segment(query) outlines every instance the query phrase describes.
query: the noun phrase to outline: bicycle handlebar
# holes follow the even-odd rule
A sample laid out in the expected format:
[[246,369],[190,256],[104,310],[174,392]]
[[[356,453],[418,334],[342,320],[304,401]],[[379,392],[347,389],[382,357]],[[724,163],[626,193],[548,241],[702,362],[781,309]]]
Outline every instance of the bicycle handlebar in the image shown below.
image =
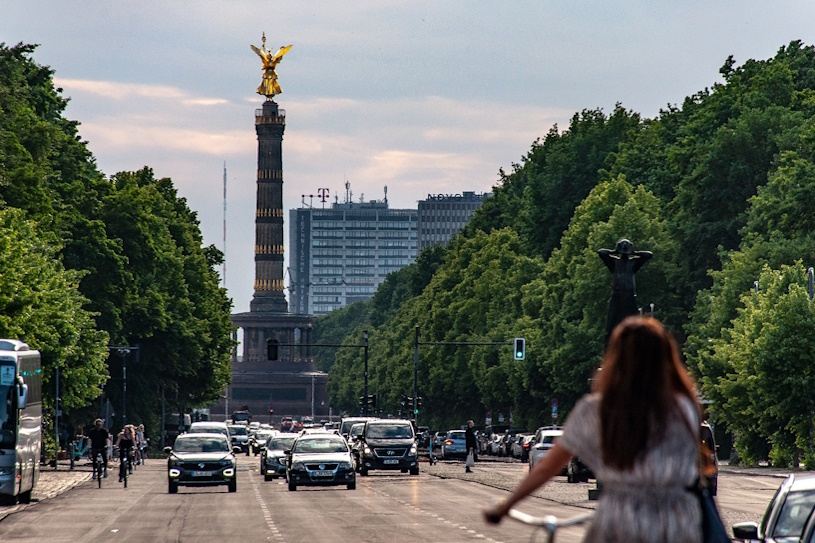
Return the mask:
[[536,517],[522,512],[515,509],[510,509],[506,515],[515,520],[523,523],[529,525],[543,528],[546,532],[551,534],[555,532],[558,528],[572,526],[582,524],[589,520],[593,517],[593,513],[587,513],[564,519],[559,519],[552,515],[547,515],[543,517]]

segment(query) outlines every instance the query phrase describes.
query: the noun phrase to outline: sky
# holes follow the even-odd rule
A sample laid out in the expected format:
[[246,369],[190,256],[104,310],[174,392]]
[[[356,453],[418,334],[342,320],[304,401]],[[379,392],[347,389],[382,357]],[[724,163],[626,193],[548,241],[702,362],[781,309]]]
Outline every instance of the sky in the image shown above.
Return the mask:
[[[343,202],[348,181],[355,201],[387,198],[391,208],[413,208],[428,195],[491,191],[502,169],[510,171],[553,126],[565,129],[574,113],[598,107],[609,114],[617,103],[650,119],[690,95],[722,81],[718,71],[730,54],[738,65],[749,59],[767,59],[792,40],[815,44],[815,3],[810,0],[632,1],[569,0],[463,1],[456,0],[358,1],[141,0],[135,3],[112,0],[0,0],[0,42],[39,44],[33,59],[55,70],[55,82],[70,101],[64,116],[81,122],[80,132],[106,176],[150,166],[158,177],[169,177],[198,218],[205,242],[226,252],[225,281],[235,312],[248,311],[254,280],[254,221],[257,157],[254,112],[265,99],[254,92],[261,80],[261,62],[248,45],[260,46],[265,32],[267,49],[294,45],[276,69],[283,92],[274,99],[287,113],[283,144],[284,214],[303,203],[320,206],[316,189],[327,188]],[[224,163],[226,167],[226,208],[224,204]]]

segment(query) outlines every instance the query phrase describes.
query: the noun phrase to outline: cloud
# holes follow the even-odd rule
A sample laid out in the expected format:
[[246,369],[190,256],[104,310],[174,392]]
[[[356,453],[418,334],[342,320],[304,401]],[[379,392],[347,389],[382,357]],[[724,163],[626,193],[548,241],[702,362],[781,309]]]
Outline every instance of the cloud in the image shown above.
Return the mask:
[[109,81],[88,80],[64,78],[58,77],[54,79],[56,85],[63,88],[68,94],[83,93],[95,95],[106,99],[118,101],[135,98],[144,98],[156,100],[169,100],[188,105],[213,106],[228,104],[227,100],[220,98],[210,98],[193,96],[178,87],[159,85],[138,84]]

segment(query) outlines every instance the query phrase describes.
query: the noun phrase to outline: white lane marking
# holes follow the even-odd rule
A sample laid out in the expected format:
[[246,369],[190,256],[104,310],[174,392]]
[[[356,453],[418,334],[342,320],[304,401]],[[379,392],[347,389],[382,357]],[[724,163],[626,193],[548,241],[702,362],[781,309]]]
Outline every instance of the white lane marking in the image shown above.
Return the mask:
[[[435,513],[427,511],[416,505],[401,500],[378,488],[373,487],[369,487],[370,490],[386,498],[393,500],[400,504],[413,508],[418,512],[431,517],[447,525],[454,526],[453,522],[440,517]],[[459,525],[458,528],[470,534],[475,538],[482,539],[491,543],[501,543],[463,525]]]
[[275,539],[282,542],[283,537],[280,533],[272,517],[268,507],[260,491],[260,487],[254,477],[250,477],[251,482],[256,499],[262,512],[267,526]]

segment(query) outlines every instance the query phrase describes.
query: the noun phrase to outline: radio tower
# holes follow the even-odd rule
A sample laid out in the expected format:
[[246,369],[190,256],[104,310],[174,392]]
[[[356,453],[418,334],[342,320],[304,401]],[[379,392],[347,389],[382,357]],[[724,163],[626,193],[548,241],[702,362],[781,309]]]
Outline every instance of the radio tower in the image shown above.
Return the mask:
[[224,160],[223,179],[223,257],[222,274],[223,288],[226,288],[226,254],[227,232],[227,174],[226,163]]

